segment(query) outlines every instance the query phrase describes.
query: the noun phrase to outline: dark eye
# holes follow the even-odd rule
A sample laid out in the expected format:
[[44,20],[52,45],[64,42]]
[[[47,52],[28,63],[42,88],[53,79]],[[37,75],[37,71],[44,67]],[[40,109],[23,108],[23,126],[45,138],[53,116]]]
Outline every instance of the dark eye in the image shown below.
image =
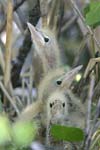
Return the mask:
[[62,81],[60,80],[58,80],[57,83],[59,85],[61,85]]
[[63,107],[65,107],[65,103],[63,103]]
[[48,37],[44,37],[44,40],[46,43],[49,42],[49,38]]
[[52,108],[53,104],[51,102],[50,104],[50,108]]

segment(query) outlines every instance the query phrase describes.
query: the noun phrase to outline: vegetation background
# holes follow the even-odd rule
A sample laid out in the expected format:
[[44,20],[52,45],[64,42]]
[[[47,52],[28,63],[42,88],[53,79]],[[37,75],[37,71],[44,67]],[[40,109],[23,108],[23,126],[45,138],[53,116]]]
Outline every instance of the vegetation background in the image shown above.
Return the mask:
[[[57,38],[61,52],[63,64],[69,68],[73,68],[79,65],[83,65],[81,72],[77,75],[74,81],[71,86],[71,89],[75,95],[79,97],[83,103],[87,102],[88,107],[87,108],[86,129],[86,134],[83,141],[82,150],[100,150],[100,120],[99,122],[100,114],[100,99],[99,101],[100,93],[100,68],[99,64],[100,60],[99,55],[100,57],[100,4],[99,0],[61,0],[59,10],[56,14],[59,16]],[[29,53],[31,53],[32,43],[31,39],[31,35],[29,31],[27,26],[27,22],[29,22],[33,25],[36,26],[40,18],[46,15],[47,11],[47,3],[51,4],[53,0],[0,0],[0,98],[0,108],[1,116],[0,125],[2,121],[4,124],[0,126],[0,130],[4,130],[3,134],[6,132],[3,143],[2,145],[2,137],[0,137],[1,141],[1,149],[3,150],[7,148],[9,141],[8,131],[10,132],[7,126],[5,126],[5,122],[11,125],[5,116],[5,112],[9,119],[10,118],[11,122],[14,122],[15,117],[20,114],[23,109],[28,105],[31,104],[36,97],[35,81],[32,82],[32,67],[29,67],[32,62],[32,55],[28,57]],[[7,149],[17,149],[12,143]],[[22,130],[24,123],[21,124],[21,129],[18,128],[17,130]],[[31,124],[29,123],[30,130],[27,132],[30,132],[31,128]],[[26,79],[27,77],[30,83],[27,83]],[[27,145],[30,146],[31,139]],[[23,76],[21,77],[20,75],[23,71]],[[34,128],[32,129],[37,130],[34,124]],[[31,149],[26,147],[22,149]],[[81,139],[81,131],[79,136]],[[22,136],[24,136],[24,131]],[[34,138],[33,136],[30,138]],[[48,149],[48,147],[44,147]]]

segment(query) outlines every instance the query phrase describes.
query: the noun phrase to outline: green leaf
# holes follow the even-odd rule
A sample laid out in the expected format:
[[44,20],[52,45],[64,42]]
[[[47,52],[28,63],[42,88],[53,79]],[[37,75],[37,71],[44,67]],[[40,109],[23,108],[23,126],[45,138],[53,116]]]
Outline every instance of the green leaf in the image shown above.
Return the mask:
[[86,14],[90,11],[90,4],[87,4],[84,9],[84,15],[86,18]]
[[58,125],[52,125],[51,130],[51,135],[55,138],[53,139],[59,140],[63,140],[73,142],[78,142],[83,140],[84,139],[84,135],[83,130],[82,130],[79,128],[74,127],[70,127]]
[[92,27],[98,27],[96,26],[100,25],[100,2],[91,2],[90,5],[90,9],[91,10],[87,11],[86,18],[86,23]]

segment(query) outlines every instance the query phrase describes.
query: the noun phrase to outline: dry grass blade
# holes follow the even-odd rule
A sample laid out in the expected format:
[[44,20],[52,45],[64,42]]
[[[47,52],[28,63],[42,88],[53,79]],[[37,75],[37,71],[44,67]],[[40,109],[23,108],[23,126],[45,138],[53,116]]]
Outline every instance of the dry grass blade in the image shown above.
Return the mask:
[[0,80],[0,87],[7,98],[12,105],[18,115],[19,115],[19,111],[15,103],[14,103],[12,98],[7,91],[4,86],[2,82]]
[[88,106],[87,110],[88,108],[87,112],[86,125],[86,133],[85,146],[85,150],[89,150],[90,149],[91,137],[91,133],[92,135],[91,130],[91,126],[90,122],[91,118],[91,108],[92,100],[93,92],[95,81],[94,75],[92,74],[90,83],[90,87],[88,95]]
[[[50,28],[55,30],[57,27],[58,16],[56,15],[58,15],[57,12],[59,9],[60,4],[61,6],[62,1],[60,0],[56,0],[52,1],[52,2],[50,11],[48,15],[48,25]],[[54,16],[54,14],[55,14],[55,15]]]
[[96,58],[91,58],[87,66],[83,77],[86,78],[87,78],[88,74],[91,72],[94,67],[95,67],[96,63],[99,63],[100,61],[100,57]]
[[[92,126],[89,130],[89,131],[86,143],[86,150],[89,150],[89,147],[91,150],[92,146],[93,148],[95,144],[97,140],[98,139],[93,136],[97,133],[98,133],[99,129],[99,125],[98,127],[99,123],[98,119],[100,115],[100,99],[99,99],[96,110],[95,115],[94,117]],[[98,138],[100,139],[100,135]]]
[[[94,150],[96,144],[97,145],[98,145],[99,149],[100,148],[98,142],[99,144],[100,137],[100,133],[95,140],[92,146],[91,145],[91,150]],[[96,146],[96,147],[97,147],[97,146]]]
[[88,135],[90,127],[91,113],[91,108],[92,100],[93,92],[95,81],[94,75],[92,75],[91,78],[90,87],[88,97],[88,104],[87,117],[86,128],[86,132]]
[[75,16],[71,16],[73,17],[67,21],[62,27],[61,29],[61,33],[66,32],[64,31],[68,30],[69,27],[73,24],[74,24],[77,18],[76,14]]
[[[7,37],[6,35],[6,44],[5,59],[5,66],[4,79],[4,83],[6,88],[7,88],[10,81],[10,77],[11,63],[11,51],[12,37],[12,28],[13,14],[13,7],[12,0],[8,0],[7,16],[7,20],[6,33]],[[4,103],[6,106],[6,100],[5,98]]]

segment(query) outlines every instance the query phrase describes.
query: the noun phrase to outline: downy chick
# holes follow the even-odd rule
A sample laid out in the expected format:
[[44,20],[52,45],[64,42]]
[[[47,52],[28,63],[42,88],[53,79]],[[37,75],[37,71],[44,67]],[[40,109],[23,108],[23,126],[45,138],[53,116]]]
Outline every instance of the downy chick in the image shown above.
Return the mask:
[[[49,137],[49,131],[51,124],[59,124],[72,125],[81,126],[81,124],[77,124],[84,118],[84,111],[80,102],[76,98],[74,102],[74,97],[75,96],[71,96],[71,92],[69,88],[75,76],[81,68],[81,66],[75,68],[68,72],[66,71],[64,67],[60,67],[62,66],[60,55],[60,51],[57,43],[56,34],[55,30],[52,30],[50,26],[43,26],[39,29],[28,23],[29,31],[30,29],[32,39],[34,46],[34,54],[33,59],[34,57],[33,64],[35,70],[34,73],[34,79],[36,83],[37,91],[38,95],[36,101],[31,104],[24,109],[18,118],[20,120],[31,120],[39,115],[41,119],[40,121],[43,127],[46,128],[46,142],[47,144],[49,140],[48,135]],[[78,115],[77,119],[81,118],[80,119],[80,121],[74,119],[74,122],[73,119]],[[73,97],[73,100],[69,100]],[[74,112],[77,111],[77,113]]]
[[[50,140],[49,139],[50,131],[49,133],[51,124],[61,124],[73,126],[84,127],[84,121],[85,123],[84,116],[84,109],[80,101],[76,99],[75,98],[72,94],[70,90],[69,91],[69,86],[70,86],[74,78],[77,73],[81,68],[81,66],[79,66],[66,73],[64,68],[57,69],[52,71],[49,73],[42,79],[38,88],[38,96],[36,102],[34,102],[29,106],[25,109],[23,111],[20,115],[18,119],[19,120],[23,120],[28,121],[26,120],[31,120],[39,115],[41,119],[40,122],[41,125],[42,123],[42,127],[46,128],[46,144],[48,144]],[[57,84],[59,80],[60,82],[61,80],[61,85]]]
[[[28,27],[31,33],[31,34],[33,45],[32,52],[33,50],[33,65],[32,63],[33,69],[33,79],[35,83],[36,88],[37,88],[41,80],[46,74],[52,70],[56,69],[62,66],[62,63],[60,55],[60,50],[58,44],[57,37],[59,17],[59,12],[60,6],[62,2],[61,0],[55,0],[50,2],[51,3],[50,6],[52,7],[49,7],[49,3],[48,1],[43,1],[41,0],[40,3],[41,16],[42,16],[39,20],[35,28],[32,24],[28,23]],[[23,76],[24,71],[22,71],[26,69],[23,69],[25,67],[23,67],[21,73],[21,76]],[[45,8],[44,6],[45,3]]]
[[36,86],[38,86],[40,82],[41,78],[42,78],[51,70],[61,67],[62,63],[61,64],[60,52],[56,38],[56,36],[55,32],[51,30],[51,32],[49,28],[44,27],[41,29],[36,28],[32,25],[29,23],[28,22],[28,26],[31,33],[32,40],[34,45],[33,62],[34,76],[34,80],[36,84]]

